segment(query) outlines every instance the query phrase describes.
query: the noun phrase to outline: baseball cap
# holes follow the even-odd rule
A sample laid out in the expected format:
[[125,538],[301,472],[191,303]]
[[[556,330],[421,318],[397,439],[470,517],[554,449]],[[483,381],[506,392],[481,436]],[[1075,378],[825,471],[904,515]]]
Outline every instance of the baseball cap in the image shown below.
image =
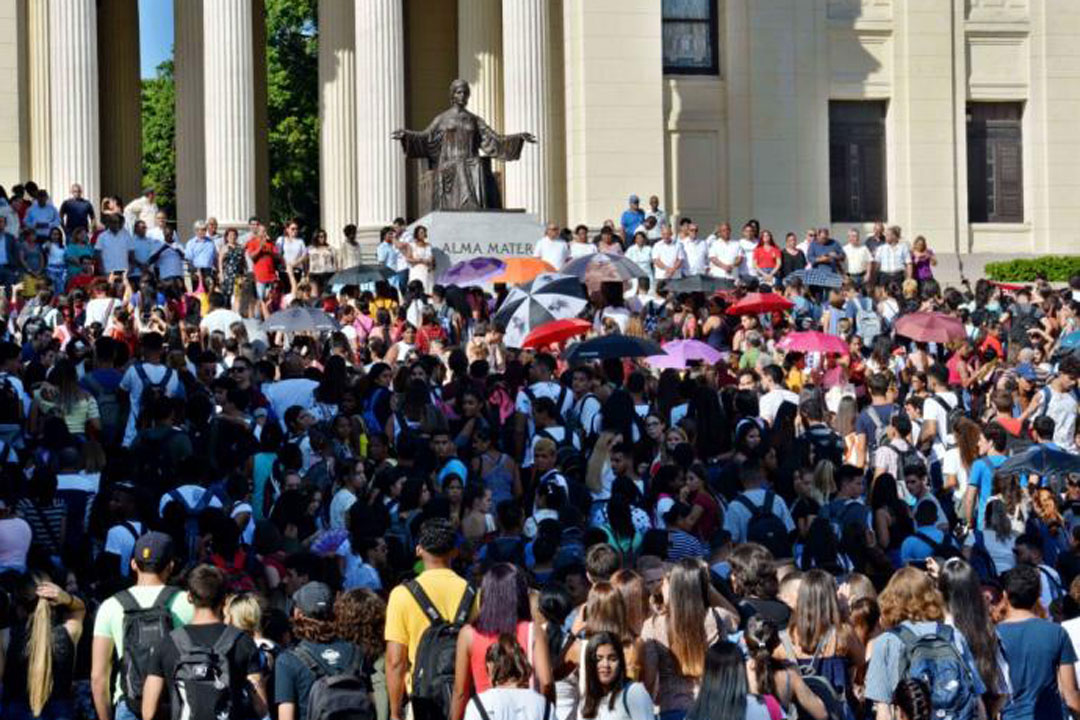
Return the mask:
[[313,581],[307,583],[293,594],[293,600],[295,605],[304,616],[316,619],[328,619],[331,614],[333,603],[333,593],[329,586],[324,583]]
[[1033,366],[1029,363],[1022,363],[1016,367],[1016,372],[1017,376],[1030,382],[1035,382],[1039,378]]
[[172,557],[172,540],[170,536],[162,532],[152,531],[144,534],[136,541],[132,557],[139,566],[151,565],[160,567],[164,563],[168,562]]
[[629,202],[632,203],[638,203],[640,202],[640,198],[635,194],[631,194],[629,197]]

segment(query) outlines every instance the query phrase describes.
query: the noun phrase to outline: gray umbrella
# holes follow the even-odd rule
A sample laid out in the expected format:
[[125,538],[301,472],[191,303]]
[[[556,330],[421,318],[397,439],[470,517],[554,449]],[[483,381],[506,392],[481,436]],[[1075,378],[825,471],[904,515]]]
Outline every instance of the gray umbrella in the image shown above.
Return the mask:
[[286,309],[274,313],[264,322],[263,329],[267,332],[283,332],[287,333],[308,332],[332,332],[338,330],[340,326],[333,317],[319,309],[298,305],[294,305]]

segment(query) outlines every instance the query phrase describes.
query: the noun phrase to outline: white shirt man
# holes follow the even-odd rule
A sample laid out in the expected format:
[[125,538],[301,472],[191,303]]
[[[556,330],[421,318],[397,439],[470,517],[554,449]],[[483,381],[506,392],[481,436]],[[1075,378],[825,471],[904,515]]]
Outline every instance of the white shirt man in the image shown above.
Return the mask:
[[570,251],[567,242],[559,237],[557,226],[549,224],[546,229],[546,234],[539,239],[534,247],[533,256],[547,263],[559,271],[567,261]]
[[687,259],[686,270],[686,274],[691,275],[698,275],[705,274],[708,268],[709,245],[708,240],[692,235],[682,239],[681,241]]
[[878,248],[873,260],[877,266],[877,272],[883,274],[893,274],[905,272],[912,263],[910,249],[907,243],[899,240],[893,240],[891,235],[886,235],[891,239]]
[[946,406],[950,409],[957,407],[959,400],[954,392],[946,390],[936,392],[924,402],[923,411],[924,420],[934,420],[936,425],[936,435],[933,441],[933,452],[931,460],[942,460],[948,445],[952,444],[952,437],[948,430],[948,411]]
[[155,194],[153,190],[146,190],[143,195],[130,202],[124,209],[125,226],[129,227],[133,227],[136,220],[142,220],[148,227],[155,226],[155,220],[159,211],[155,201]]
[[133,253],[135,249],[135,244],[131,235],[124,227],[117,230],[109,229],[99,234],[95,248],[100,255],[104,272],[109,274],[129,271],[129,253]]
[[155,224],[146,231],[145,235],[150,238],[158,240],[164,240],[165,236],[165,230],[167,227],[167,215],[163,212],[158,212],[155,216]]
[[790,402],[797,407],[799,403],[799,396],[782,385],[783,381],[783,371],[776,365],[763,368],[761,382],[764,392],[759,401],[759,416],[771,426],[781,405],[785,402]]
[[657,280],[674,279],[683,277],[687,261],[686,253],[681,242],[676,242],[673,237],[670,228],[665,228],[662,234],[662,238],[652,249],[653,263]]
[[870,250],[863,244],[859,231],[853,228],[848,231],[847,243],[845,244],[844,249],[848,274],[854,276],[864,276],[873,260]]
[[738,267],[746,261],[739,242],[729,237],[725,238],[722,234],[714,237],[711,243],[709,251],[709,274],[714,277],[732,279],[738,278]]
[[757,238],[745,236],[739,239],[738,243],[742,253],[743,261],[738,268],[739,275],[743,280],[748,280],[754,277],[756,272],[756,264],[754,260],[754,252],[759,242]]
[[638,243],[636,239],[644,233],[639,229],[635,234],[634,243],[626,250],[625,254],[626,258],[632,261],[647,274],[650,278],[653,276],[652,247],[646,242]]
[[165,395],[172,397],[178,396],[182,389],[178,373],[158,363],[150,362],[138,362],[129,366],[122,377],[119,388],[128,393],[130,400],[130,410],[123,440],[123,447],[130,447],[135,438],[138,418],[140,412],[142,395],[145,389],[144,376],[153,386],[165,382],[163,389]]

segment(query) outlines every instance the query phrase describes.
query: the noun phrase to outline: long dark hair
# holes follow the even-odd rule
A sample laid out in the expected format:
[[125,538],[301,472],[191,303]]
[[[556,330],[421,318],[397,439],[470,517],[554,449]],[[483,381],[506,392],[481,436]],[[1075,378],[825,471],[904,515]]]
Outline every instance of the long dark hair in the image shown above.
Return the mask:
[[754,667],[758,682],[758,689],[761,694],[778,695],[776,684],[772,673],[783,668],[773,657],[773,653],[781,642],[776,624],[760,615],[755,615],[748,620],[744,636],[745,641],[750,654],[749,658]]
[[980,675],[987,688],[996,688],[998,684],[997,671],[997,642],[982,591],[980,579],[970,564],[956,557],[945,562],[941,569],[938,583],[954,625],[965,637],[973,655]]
[[687,714],[684,720],[744,720],[746,713],[748,686],[745,666],[741,652],[736,644],[723,640],[711,646],[705,655],[705,670],[697,697]]
[[524,573],[509,563],[499,563],[494,565],[485,573],[481,587],[481,600],[479,614],[474,624],[475,630],[487,634],[515,634],[518,621],[528,621],[531,616],[527,582]]
[[[582,718],[593,718],[597,716],[600,702],[605,696],[609,696],[609,710],[614,710],[618,691],[627,683],[625,658],[621,641],[609,632],[600,632],[590,637],[585,652],[585,691],[581,713]],[[597,671],[597,653],[600,647],[608,644],[612,647],[617,657],[619,665],[611,684],[607,688],[600,682]]]

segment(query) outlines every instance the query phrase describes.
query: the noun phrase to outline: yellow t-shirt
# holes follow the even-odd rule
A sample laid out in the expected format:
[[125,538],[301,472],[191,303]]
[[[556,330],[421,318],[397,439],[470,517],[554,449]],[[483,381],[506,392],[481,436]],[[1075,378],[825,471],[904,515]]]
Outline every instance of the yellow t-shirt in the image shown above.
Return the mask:
[[[392,590],[388,600],[385,630],[385,640],[407,646],[409,664],[413,665],[421,636],[430,623],[417,602],[405,585],[399,585]],[[425,571],[418,576],[417,580],[435,607],[445,619],[451,619],[458,608],[467,584],[465,580],[449,569],[434,569]],[[469,619],[477,612],[475,603]]]

